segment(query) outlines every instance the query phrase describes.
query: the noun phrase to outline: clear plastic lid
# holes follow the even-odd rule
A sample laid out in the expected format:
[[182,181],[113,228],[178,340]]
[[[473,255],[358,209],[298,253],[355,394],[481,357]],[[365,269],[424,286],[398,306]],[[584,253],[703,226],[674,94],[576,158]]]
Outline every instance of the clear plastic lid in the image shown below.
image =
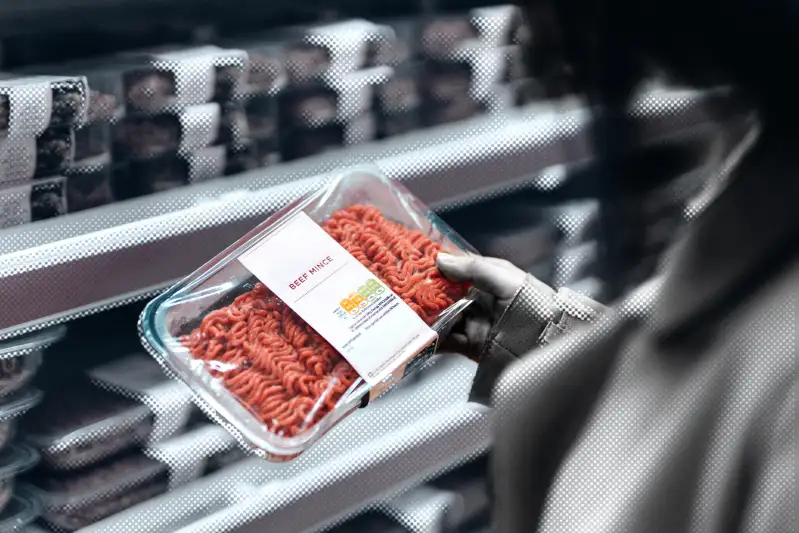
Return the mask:
[[0,531],[4,533],[11,532],[21,531],[35,521],[41,515],[41,505],[38,499],[28,491],[19,488],[17,492],[11,499],[4,510],[0,514]]
[[63,339],[66,334],[67,327],[63,326],[46,329],[41,331],[0,342],[0,359],[4,359],[27,355],[35,351],[43,350]]
[[403,377],[434,351],[437,335],[449,328],[472,298],[469,286],[448,281],[437,269],[435,259],[439,251],[461,255],[477,252],[400,184],[370,167],[348,171],[269,218],[217,257],[149,304],[139,320],[143,345],[166,368],[188,384],[202,408],[256,454],[274,460],[292,459],[359,405],[368,393],[371,397]]
[[41,474],[36,477],[27,488],[39,498],[44,506],[51,509],[76,508],[113,497],[157,478],[168,474],[167,466],[137,451],[109,459],[91,467],[77,472]]
[[0,479],[6,479],[12,477],[29,470],[37,464],[39,460],[39,454],[33,448],[18,444],[12,444],[0,453]]
[[4,398],[0,404],[0,423],[19,416],[25,413],[40,403],[43,397],[43,392],[35,388],[31,388]]
[[[88,443],[100,436],[134,427],[139,423],[147,420],[151,414],[147,406],[93,385],[87,381],[82,380],[60,389],[47,397],[42,405],[22,421],[26,439],[38,447],[43,448],[63,449]],[[57,417],[52,417],[53,412],[62,413]]]

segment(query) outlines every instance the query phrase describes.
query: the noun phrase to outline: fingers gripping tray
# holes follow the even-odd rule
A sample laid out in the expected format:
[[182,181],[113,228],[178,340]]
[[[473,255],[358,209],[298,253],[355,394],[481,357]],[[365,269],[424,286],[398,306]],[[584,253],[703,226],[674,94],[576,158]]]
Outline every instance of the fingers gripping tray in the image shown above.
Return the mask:
[[277,462],[297,457],[346,415],[380,395],[434,354],[439,336],[447,330],[473,299],[469,286],[449,281],[437,270],[435,260],[439,251],[460,255],[476,252],[399,183],[370,168],[349,170],[269,218],[203,267],[150,303],[142,314],[139,325],[143,346],[171,373],[189,385],[198,404],[254,454]]

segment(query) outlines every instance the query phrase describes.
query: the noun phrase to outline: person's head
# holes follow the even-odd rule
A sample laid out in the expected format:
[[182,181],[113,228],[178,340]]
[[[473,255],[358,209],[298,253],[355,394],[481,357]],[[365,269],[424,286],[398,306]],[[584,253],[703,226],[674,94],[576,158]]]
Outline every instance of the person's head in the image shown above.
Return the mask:
[[726,85],[733,87],[752,104],[771,119],[793,118],[797,108],[792,71],[792,60],[799,55],[799,3],[794,0],[526,0],[528,18],[534,30],[530,57],[532,69],[548,70],[550,79],[563,79],[557,71],[553,77],[552,54],[556,51],[562,55],[574,75],[574,89],[591,93],[599,85],[607,85],[607,77],[615,77],[616,90],[622,93],[654,67],[678,83],[694,87]]

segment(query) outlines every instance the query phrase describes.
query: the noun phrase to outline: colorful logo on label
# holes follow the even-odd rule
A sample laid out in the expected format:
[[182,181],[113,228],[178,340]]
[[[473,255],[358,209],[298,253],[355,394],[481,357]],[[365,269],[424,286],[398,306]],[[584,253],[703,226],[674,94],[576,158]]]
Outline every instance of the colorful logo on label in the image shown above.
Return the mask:
[[357,316],[377,300],[379,296],[385,293],[386,288],[375,279],[370,279],[363,285],[340,301],[340,308],[350,316]]

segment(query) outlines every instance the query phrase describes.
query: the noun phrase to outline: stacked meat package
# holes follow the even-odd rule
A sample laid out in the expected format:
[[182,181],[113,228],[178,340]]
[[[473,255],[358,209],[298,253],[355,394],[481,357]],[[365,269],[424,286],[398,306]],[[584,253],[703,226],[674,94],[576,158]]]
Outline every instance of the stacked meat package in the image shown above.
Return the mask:
[[221,428],[210,424],[192,406],[187,389],[178,383],[168,380],[152,360],[142,355],[132,355],[90,370],[79,380],[49,392],[43,403],[23,421],[22,436],[41,458],[40,465],[27,476],[25,488],[40,504],[43,522],[54,531],[75,531],[244,457],[234,440]]
[[229,170],[229,147],[247,134],[239,115],[225,105],[235,99],[246,73],[247,59],[245,52],[208,46],[184,49],[172,47],[154,51],[138,52],[66,64],[32,66],[26,70],[25,75],[76,75],[81,82],[86,103],[79,120],[72,122],[69,156],[57,169],[66,176],[67,185],[62,212],[72,212],[220,176]]
[[436,15],[428,18],[384,21],[382,25],[390,30],[390,38],[377,40],[372,48],[374,62],[393,66],[390,78],[379,85],[377,104],[380,136],[388,137],[426,126],[433,126],[464,120],[488,111],[524,104],[533,99],[521,51],[527,33],[518,9],[513,6],[498,6],[457,14]]
[[112,142],[115,160],[121,164],[115,178],[117,191],[122,198],[136,197],[212,179],[240,171],[240,147],[248,135],[241,109],[234,105],[244,85],[248,64],[246,51],[206,46],[186,49],[169,48],[126,56],[127,64],[119,63],[116,68],[123,82],[124,117],[115,125]]
[[29,491],[17,484],[17,478],[36,466],[40,459],[39,453],[33,448],[17,440],[19,423],[25,424],[29,411],[41,402],[43,395],[42,391],[30,385],[41,365],[44,350],[62,339],[66,331],[63,326],[50,329],[0,342],[0,531],[15,531],[28,525],[38,518],[41,511],[40,501]]
[[260,152],[269,153],[268,147],[275,147],[282,160],[294,160],[331,150],[375,140],[377,133],[374,104],[375,88],[390,76],[391,69],[372,60],[372,43],[391,38],[391,29],[365,20],[349,20],[332,24],[303,28],[294,28],[234,41],[229,44],[247,50],[250,58],[250,71],[245,98],[248,121],[255,140],[264,147]]
[[464,14],[435,16],[423,22],[417,36],[424,80],[423,90],[427,120],[433,125],[461,120],[487,110],[500,109],[526,103],[536,98],[537,94],[526,73],[523,51],[529,32],[518,8],[507,5],[472,10]]
[[31,66],[13,74],[0,74],[0,227],[14,226],[262,167],[428,127],[463,120],[488,111],[524,104],[540,96],[525,72],[522,50],[529,34],[517,7],[500,6],[424,18],[412,17],[374,22],[358,19],[313,26],[272,29],[260,35],[222,40],[218,46],[176,47],[126,53],[64,64]]
[[89,91],[86,78],[82,76],[33,76],[0,74],[0,229],[67,214],[67,174],[75,159],[75,131],[89,120]]

